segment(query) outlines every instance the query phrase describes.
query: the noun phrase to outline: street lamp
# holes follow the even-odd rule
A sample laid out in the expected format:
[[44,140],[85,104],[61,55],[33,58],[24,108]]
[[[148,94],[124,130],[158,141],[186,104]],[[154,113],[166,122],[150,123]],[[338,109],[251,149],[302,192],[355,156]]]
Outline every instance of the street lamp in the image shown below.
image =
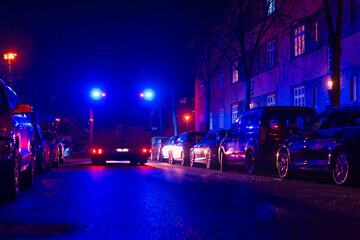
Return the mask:
[[12,83],[11,76],[12,67],[11,69],[11,60],[14,60],[17,55],[16,53],[8,53],[4,54],[4,60],[7,60],[8,62],[8,72],[9,70],[8,79],[8,83],[11,87]]
[[190,119],[190,116],[189,115],[185,115],[185,118],[184,116],[186,123],[186,131],[188,131],[188,123]]
[[155,92],[151,89],[145,89],[144,92],[140,93],[140,97],[145,99],[147,101],[152,101],[155,97]]
[[[94,122],[93,109],[93,105],[91,100],[90,105],[89,122],[90,127],[89,125],[90,144],[90,150],[93,146],[93,132]],[[98,88],[95,88],[90,91],[90,96],[92,99],[93,100],[99,100],[103,98],[104,97],[106,97],[106,92],[105,94],[102,90]]]

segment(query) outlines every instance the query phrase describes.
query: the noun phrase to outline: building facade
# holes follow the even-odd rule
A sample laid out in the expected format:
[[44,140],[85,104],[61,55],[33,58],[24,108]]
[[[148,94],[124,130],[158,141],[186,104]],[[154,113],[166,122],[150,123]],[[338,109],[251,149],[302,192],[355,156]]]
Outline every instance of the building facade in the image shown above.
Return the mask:
[[[250,108],[266,106],[304,106],[313,108],[319,113],[331,105],[331,68],[332,64],[329,57],[328,34],[322,0],[303,0],[301,1],[289,1],[294,5],[287,8],[293,20],[289,27],[281,27],[277,26],[269,29],[259,43],[258,51],[256,54],[249,88],[250,100]],[[245,95],[245,88],[244,83],[236,66],[237,62],[224,57],[221,66],[211,80],[211,95],[209,124],[211,128],[220,128],[229,129],[232,123],[243,110]],[[345,0],[342,33],[341,82],[341,89],[340,104],[359,103],[360,45],[360,3],[356,0]],[[195,128],[199,131],[204,130],[206,98],[203,84],[199,79],[195,79]],[[261,6],[267,6],[267,15],[281,6],[281,0],[259,0],[259,7],[261,12]],[[253,47],[255,39],[257,24],[252,31],[246,32],[247,48]],[[215,34],[219,34],[219,30],[225,33],[233,30],[214,26]],[[217,47],[221,51],[212,51],[216,54],[222,54],[221,45],[227,38],[223,38]],[[329,1],[332,7],[336,8],[336,1]],[[231,22],[231,16],[226,19]]]

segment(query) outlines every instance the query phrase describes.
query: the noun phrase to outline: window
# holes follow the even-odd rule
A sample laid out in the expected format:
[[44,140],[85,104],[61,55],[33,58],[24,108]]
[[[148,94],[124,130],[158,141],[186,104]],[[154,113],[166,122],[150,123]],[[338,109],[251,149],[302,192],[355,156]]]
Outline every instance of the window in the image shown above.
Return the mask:
[[219,89],[223,88],[224,86],[224,70],[221,70],[219,73]]
[[271,15],[274,11],[275,13],[275,0],[267,0],[267,7],[268,7],[267,11],[267,15]]
[[232,112],[231,124],[232,122],[233,124],[238,117],[238,109],[239,105],[238,104],[234,104],[231,106]]
[[304,133],[314,132],[319,130],[324,121],[326,116],[326,112],[322,112],[324,113],[318,115],[308,122],[305,126],[303,132]]
[[317,87],[313,87],[312,92],[312,106],[313,108],[317,108],[317,98],[318,92],[317,94],[318,90]]
[[294,56],[298,56],[304,53],[305,51],[305,25],[303,24],[301,25],[295,29],[294,34]]
[[355,110],[352,115],[351,118],[350,122],[350,126],[360,126],[360,112],[357,110]]
[[305,107],[305,87],[303,86],[298,87],[294,88],[294,106]]
[[267,44],[267,67],[270,68],[274,66],[275,66],[275,40],[272,41]]
[[213,120],[213,114],[211,111],[210,113],[209,116],[210,114],[209,119],[209,129],[211,130],[215,127],[213,126],[214,120],[213,122],[214,118]]
[[250,82],[250,97],[253,97],[254,95],[254,79],[251,79]]
[[348,118],[350,111],[333,111],[329,116],[327,120],[322,128],[323,129],[330,129],[346,127],[348,126]]
[[199,118],[199,131],[204,131],[205,130],[205,126],[204,115],[200,115]]
[[247,132],[249,129],[250,122],[251,116],[251,112],[249,113],[250,112],[246,113],[241,117],[240,130],[241,133]]
[[203,97],[204,93],[204,87],[203,83],[200,83],[199,89],[199,93],[200,97]]
[[219,128],[222,129],[224,128],[224,109],[220,109],[219,112]]
[[313,42],[318,42],[318,22],[316,21],[314,21],[313,24],[312,32]]
[[238,68],[238,62],[236,61],[232,67],[232,82],[233,84],[238,82],[238,71],[237,66]]
[[350,24],[353,24],[357,22],[357,1],[355,0],[351,0],[350,3]]
[[267,96],[267,106],[274,106],[276,105],[276,101],[275,94],[271,94]]
[[351,78],[350,87],[350,100],[352,101],[356,101],[357,99],[357,77],[353,77]]
[[249,34],[249,50],[253,49],[254,45],[253,47],[254,41],[254,34],[255,33],[251,32]]

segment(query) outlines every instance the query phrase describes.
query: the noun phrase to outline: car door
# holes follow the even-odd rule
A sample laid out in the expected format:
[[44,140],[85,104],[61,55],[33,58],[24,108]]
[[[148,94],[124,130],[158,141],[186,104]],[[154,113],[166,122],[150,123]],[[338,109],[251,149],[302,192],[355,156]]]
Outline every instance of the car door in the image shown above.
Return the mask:
[[204,151],[205,145],[206,147],[206,142],[211,133],[210,130],[209,132],[205,134],[205,135],[198,144],[194,145],[194,147],[193,147],[196,159],[196,160],[203,161],[205,157]]
[[321,128],[327,116],[327,112],[323,112],[312,119],[306,124],[299,136],[294,136],[293,139],[289,145],[289,149],[291,157],[291,164],[295,167],[303,167],[306,165],[308,165],[311,158],[311,153],[309,150],[309,146],[311,143],[311,138],[313,138]]
[[341,110],[335,110],[330,113],[324,123],[322,127],[310,138],[310,142],[308,146],[308,150],[309,154],[308,160],[311,168],[325,168],[328,164],[328,160],[329,148],[336,139],[339,138],[348,126],[349,119],[351,111],[347,109]]
[[229,163],[233,163],[236,162],[236,147],[238,135],[238,131],[239,127],[240,126],[238,121],[234,122],[236,123],[233,123],[227,135],[223,140],[223,144],[225,145],[225,153],[228,159]]
[[249,133],[249,129],[252,112],[253,111],[247,111],[242,115],[241,120],[238,137],[237,140],[237,151],[236,149],[237,160],[239,163],[244,164],[245,162],[245,152],[247,143],[248,143],[251,136]]

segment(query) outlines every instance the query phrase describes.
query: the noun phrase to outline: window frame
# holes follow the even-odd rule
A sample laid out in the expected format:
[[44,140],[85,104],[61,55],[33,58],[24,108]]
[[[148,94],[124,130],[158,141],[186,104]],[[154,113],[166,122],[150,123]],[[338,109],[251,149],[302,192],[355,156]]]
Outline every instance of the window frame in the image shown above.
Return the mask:
[[[294,92],[294,103],[293,101],[294,106],[300,107],[304,107],[306,106],[305,103],[305,86],[303,85],[298,86],[294,87],[293,94]],[[301,92],[299,95],[298,91],[301,90]],[[300,102],[298,101],[296,100],[300,100]]]
[[[232,65],[232,70],[231,74],[232,72],[231,79],[231,84],[235,84],[239,82],[239,72],[237,68],[238,66],[238,61],[237,61],[233,64]],[[234,78],[234,74],[236,77],[237,78]],[[236,81],[234,80],[235,79],[236,79]]]
[[[266,106],[276,106],[276,94],[274,93],[270,94],[268,94],[266,98]],[[271,99],[271,104],[269,104],[269,99]]]
[[306,50],[306,34],[305,23],[303,23],[295,28],[293,34],[294,32],[294,42],[293,40],[294,48],[294,57],[298,57],[304,54]]
[[267,67],[268,69],[273,68],[276,64],[275,65],[276,51],[276,44],[275,40],[273,40],[267,43]]

